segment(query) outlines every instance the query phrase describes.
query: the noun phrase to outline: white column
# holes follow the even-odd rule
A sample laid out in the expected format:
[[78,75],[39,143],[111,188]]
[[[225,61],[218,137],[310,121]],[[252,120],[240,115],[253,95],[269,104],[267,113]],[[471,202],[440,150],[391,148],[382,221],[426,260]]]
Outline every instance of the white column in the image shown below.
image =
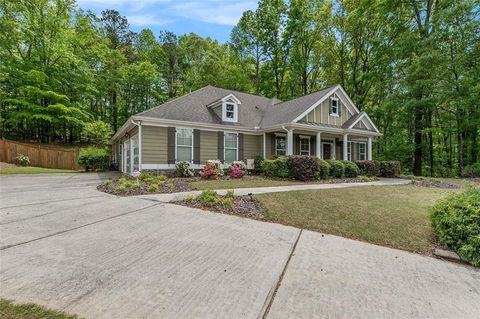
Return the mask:
[[368,139],[368,143],[367,156],[368,160],[372,160],[372,139],[370,136]]
[[266,133],[263,133],[263,158],[266,159]]
[[348,134],[344,134],[343,137],[343,160],[348,160]]
[[321,153],[321,133],[319,132],[317,132],[316,141],[316,154],[318,159],[322,159],[323,157]]
[[142,125],[140,120],[139,123],[138,128],[139,126],[138,135],[138,140],[139,146],[138,144],[139,158],[139,171],[143,170],[142,169]]
[[293,155],[293,129],[292,129],[287,132],[287,156],[289,155]]

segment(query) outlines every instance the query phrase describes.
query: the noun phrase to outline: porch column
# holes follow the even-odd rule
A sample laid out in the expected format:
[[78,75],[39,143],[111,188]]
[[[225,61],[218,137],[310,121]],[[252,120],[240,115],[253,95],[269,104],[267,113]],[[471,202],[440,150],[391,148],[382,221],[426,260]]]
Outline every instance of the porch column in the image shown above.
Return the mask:
[[372,160],[372,139],[370,136],[368,139],[368,143],[367,156],[368,160]]
[[344,134],[343,137],[343,160],[348,160],[348,134]]
[[289,129],[287,133],[287,148],[286,155],[293,155],[293,129]]
[[317,132],[316,141],[316,154],[318,159],[322,159],[323,157],[321,153],[321,133],[319,132]]
[[266,159],[266,133],[263,133],[263,158]]

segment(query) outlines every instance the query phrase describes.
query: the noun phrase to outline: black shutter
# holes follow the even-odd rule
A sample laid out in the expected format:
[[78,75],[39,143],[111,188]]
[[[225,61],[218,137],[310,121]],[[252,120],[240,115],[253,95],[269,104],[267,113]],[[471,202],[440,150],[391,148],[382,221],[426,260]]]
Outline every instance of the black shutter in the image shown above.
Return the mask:
[[244,134],[242,133],[238,133],[238,160],[243,161],[244,159]]
[[[271,137],[271,155],[276,155],[276,138],[275,134],[272,134]],[[269,157],[268,155],[267,158]]]
[[196,164],[200,164],[200,139],[201,131],[197,129],[194,129],[193,132],[193,163]]
[[332,114],[332,99],[330,96],[329,101],[329,115]]
[[224,160],[224,132],[220,131],[218,133],[218,158],[223,164]]
[[167,163],[170,164],[175,164],[176,160],[175,155],[175,149],[176,145],[175,144],[176,128],[174,127],[168,127],[167,130]]
[[337,102],[338,111],[338,115],[341,116],[342,112],[342,103],[339,98]]

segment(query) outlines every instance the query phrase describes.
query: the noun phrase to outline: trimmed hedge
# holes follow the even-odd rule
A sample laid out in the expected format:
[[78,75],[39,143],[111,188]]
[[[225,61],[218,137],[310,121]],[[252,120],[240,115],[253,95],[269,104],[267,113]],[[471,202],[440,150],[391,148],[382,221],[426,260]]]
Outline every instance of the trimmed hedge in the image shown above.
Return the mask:
[[283,156],[281,157],[276,158],[278,159],[270,160],[264,160],[261,164],[262,170],[262,174],[266,176],[275,177],[280,177],[284,178],[290,176],[290,171],[288,163],[288,158]]
[[320,169],[318,161],[316,157],[312,156],[302,156],[294,155],[288,157],[288,162],[290,169],[290,176],[296,179],[306,181],[304,180],[309,180],[318,178]]
[[358,167],[354,162],[350,161],[343,161],[343,162],[345,169],[345,177],[350,178],[355,178],[360,174],[360,170]]
[[459,194],[454,194],[445,199],[438,202],[431,210],[431,217],[434,230],[440,243],[456,251],[459,255],[468,260],[475,266],[480,266],[480,188],[470,187],[466,191]]
[[329,171],[330,177],[337,178],[341,178],[345,177],[345,166],[343,162],[344,161],[336,160],[329,160],[328,162],[330,165],[330,169]]
[[379,161],[374,160],[370,161],[356,161],[354,162],[360,170],[360,175],[372,176],[383,177],[399,177],[401,173],[401,167],[399,161]]
[[319,172],[318,177],[321,179],[328,179],[330,175],[330,164],[325,160],[318,160],[319,168]]
[[109,168],[109,155],[107,149],[101,148],[90,147],[88,148],[80,149],[80,153],[78,161],[79,165],[85,168],[87,171],[91,169],[96,170],[98,169],[105,170]]

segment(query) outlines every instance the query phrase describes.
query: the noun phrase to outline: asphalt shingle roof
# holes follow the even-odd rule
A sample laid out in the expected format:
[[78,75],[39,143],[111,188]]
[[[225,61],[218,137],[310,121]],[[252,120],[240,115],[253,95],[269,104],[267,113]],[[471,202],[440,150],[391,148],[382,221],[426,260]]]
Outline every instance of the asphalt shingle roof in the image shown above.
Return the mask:
[[349,118],[342,126],[342,128],[346,129],[347,128],[356,121],[359,117],[364,116],[362,115],[366,112],[361,112],[359,113],[354,115]]
[[[215,87],[209,85],[156,107],[136,115],[141,116],[174,120],[228,125],[252,128],[259,127],[265,127],[280,124],[290,123],[320,99],[334,89],[334,86],[328,88],[317,92],[287,101],[283,102],[277,99],[272,99],[256,95]],[[238,107],[238,123],[224,122],[212,109],[207,106],[230,94],[232,94],[239,99],[241,103]]]

